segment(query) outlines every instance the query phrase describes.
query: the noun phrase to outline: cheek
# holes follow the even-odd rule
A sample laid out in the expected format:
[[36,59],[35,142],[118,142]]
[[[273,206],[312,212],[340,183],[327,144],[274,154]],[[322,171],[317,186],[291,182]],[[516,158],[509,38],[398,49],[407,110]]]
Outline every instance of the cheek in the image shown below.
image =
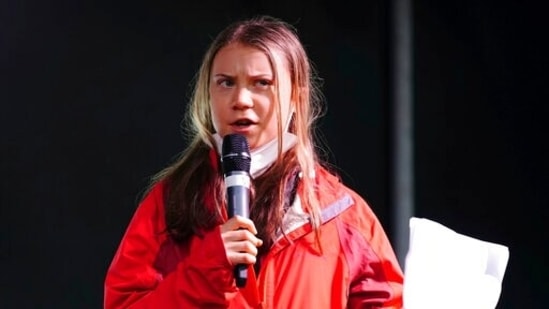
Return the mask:
[[212,98],[210,104],[210,112],[213,126],[216,132],[220,131],[219,130],[219,125],[221,122],[221,118],[219,117],[223,115],[223,112],[219,110],[219,103],[217,102]]
[[281,108],[282,126],[286,125],[292,112],[293,112],[293,107],[291,101],[291,95],[289,91],[288,92],[282,93],[281,94],[281,100],[282,100]]
[[274,124],[276,127],[277,115],[276,110],[277,106],[275,102],[274,98],[269,97],[265,97],[260,101],[255,101],[259,103],[260,104],[256,104],[256,111],[261,114],[265,121],[269,123],[271,127]]
[[213,111],[212,109],[212,124],[215,132],[219,132],[219,121],[216,116],[216,115]]
[[289,110],[290,103],[292,99],[292,87],[289,81],[289,76],[288,78],[284,78],[282,79],[286,82],[281,83],[281,85],[279,91],[280,91],[281,107],[283,112]]

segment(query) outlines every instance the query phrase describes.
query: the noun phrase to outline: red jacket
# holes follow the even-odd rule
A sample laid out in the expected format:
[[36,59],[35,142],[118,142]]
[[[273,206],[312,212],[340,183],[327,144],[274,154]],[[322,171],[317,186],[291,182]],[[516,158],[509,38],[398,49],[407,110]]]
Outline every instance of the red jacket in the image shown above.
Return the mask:
[[153,308],[158,309],[181,308],[270,308],[296,309],[311,308],[319,309],[356,308],[402,308],[403,274],[389,241],[380,223],[366,202],[358,195],[320,167],[316,173],[322,207],[322,222],[320,234],[323,253],[318,250],[310,223],[296,215],[286,237],[279,238],[262,261],[260,274],[256,277],[252,266],[248,268],[249,276],[246,286],[240,289],[236,287],[233,277],[233,269],[226,257],[218,226],[207,232],[203,238],[194,237],[184,245],[175,244],[163,231],[165,227],[162,183],[155,186],[139,206],[130,223],[108,270],[105,281],[104,308]]

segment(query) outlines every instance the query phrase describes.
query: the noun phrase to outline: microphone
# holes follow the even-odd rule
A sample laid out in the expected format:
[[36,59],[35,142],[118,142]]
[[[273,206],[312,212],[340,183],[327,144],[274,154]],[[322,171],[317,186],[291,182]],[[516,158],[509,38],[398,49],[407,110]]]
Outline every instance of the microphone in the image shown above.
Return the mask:
[[[251,184],[250,175],[251,157],[248,143],[244,135],[237,134],[228,134],[223,138],[222,147],[222,154],[221,159],[226,188],[226,194],[229,218],[238,215],[249,219],[250,189]],[[248,275],[246,264],[237,264],[234,269],[234,275],[237,287],[243,287],[246,283]]]

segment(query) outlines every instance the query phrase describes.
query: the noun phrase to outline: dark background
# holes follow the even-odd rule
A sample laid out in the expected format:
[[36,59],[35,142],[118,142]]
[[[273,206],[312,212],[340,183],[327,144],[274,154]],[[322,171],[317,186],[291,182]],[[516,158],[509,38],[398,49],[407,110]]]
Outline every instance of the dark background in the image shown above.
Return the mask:
[[[149,176],[165,166],[184,146],[180,133],[180,122],[189,92],[189,85],[210,39],[232,19],[267,12],[295,24],[325,83],[324,88],[328,103],[328,114],[320,124],[331,150],[331,160],[341,168],[344,179],[370,202],[391,235],[390,150],[390,36],[389,1],[321,1],[200,1],[190,5],[187,1],[72,1],[4,0],[0,6],[1,104],[0,117],[1,147],[1,258],[2,264],[0,308],[101,308],[104,275]],[[546,301],[548,268],[546,264],[548,187],[547,91],[547,16],[541,5],[515,1],[448,1],[422,0],[414,2],[414,56],[415,216],[431,218],[467,235],[509,246],[510,256],[498,308],[542,308]]]

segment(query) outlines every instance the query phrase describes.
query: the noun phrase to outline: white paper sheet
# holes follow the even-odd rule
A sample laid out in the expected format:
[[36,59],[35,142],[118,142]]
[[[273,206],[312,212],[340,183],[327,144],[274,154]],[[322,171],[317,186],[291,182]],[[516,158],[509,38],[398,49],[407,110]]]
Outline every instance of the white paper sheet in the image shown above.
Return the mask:
[[501,293],[502,282],[509,258],[509,251],[507,246],[481,240],[461,234],[439,223],[428,219],[412,217],[410,221],[410,241],[404,269],[405,274],[404,285],[404,309],[495,309]]

